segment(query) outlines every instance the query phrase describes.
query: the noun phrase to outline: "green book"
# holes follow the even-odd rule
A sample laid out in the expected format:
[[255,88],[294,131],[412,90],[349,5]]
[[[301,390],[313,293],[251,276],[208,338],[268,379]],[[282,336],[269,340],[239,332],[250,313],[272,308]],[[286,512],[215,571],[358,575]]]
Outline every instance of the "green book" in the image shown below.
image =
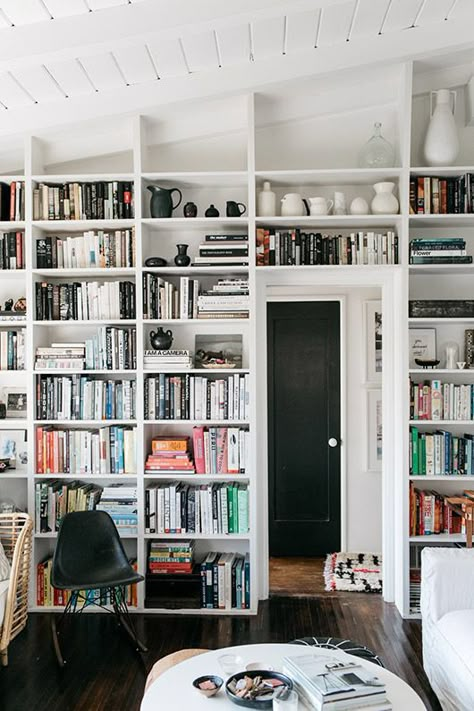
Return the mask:
[[419,470],[420,468],[419,474],[426,475],[426,434],[422,433],[420,437],[419,446]]
[[230,484],[226,486],[227,492],[228,518],[228,530],[229,534],[234,533],[235,531],[234,524],[235,526],[234,507],[234,502],[232,492],[233,488]]
[[232,487],[233,506],[234,516],[234,533],[238,533],[240,529],[239,528],[239,518],[238,495],[238,484],[234,484]]
[[412,452],[412,475],[419,475],[419,453],[418,440],[419,432],[416,427],[411,427]]

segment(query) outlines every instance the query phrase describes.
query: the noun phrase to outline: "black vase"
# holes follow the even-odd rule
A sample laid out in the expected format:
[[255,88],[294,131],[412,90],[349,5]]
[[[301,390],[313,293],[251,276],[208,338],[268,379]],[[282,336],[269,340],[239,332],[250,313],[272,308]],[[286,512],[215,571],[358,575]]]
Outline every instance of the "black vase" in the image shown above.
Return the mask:
[[150,336],[150,342],[153,349],[158,350],[168,350],[172,343],[173,339],[173,335],[171,329],[165,332],[161,326],[155,331],[151,331]]
[[205,217],[219,217],[219,212],[216,207],[212,203],[209,207],[205,212]]
[[176,266],[182,267],[186,267],[190,265],[191,259],[187,254],[188,244],[177,244],[178,253],[174,259]]
[[183,211],[184,217],[189,218],[195,218],[197,215],[198,209],[195,203],[191,202],[187,202],[184,206]]

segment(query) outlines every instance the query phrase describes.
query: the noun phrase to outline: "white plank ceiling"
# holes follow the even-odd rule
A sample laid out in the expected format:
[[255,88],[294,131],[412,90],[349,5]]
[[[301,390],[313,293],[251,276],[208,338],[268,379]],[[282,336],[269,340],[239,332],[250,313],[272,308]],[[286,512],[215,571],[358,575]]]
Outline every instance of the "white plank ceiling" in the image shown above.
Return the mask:
[[[43,29],[49,31],[48,40],[28,57],[28,44],[23,36],[22,49],[10,60],[5,56],[0,62],[0,111],[65,101],[71,98],[116,91],[125,87],[190,76],[241,66],[244,72],[249,65],[303,52],[313,53],[320,48],[334,48],[340,55],[350,43],[377,41],[399,34],[402,42],[404,32],[421,27],[449,31],[450,23],[460,19],[472,25],[474,18],[474,0],[301,0],[261,0],[214,4],[217,9],[214,22],[211,11],[213,0],[198,4],[193,0],[184,0],[174,3],[155,0],[0,0],[0,49],[5,39],[12,42],[12,33],[34,32],[37,40]],[[155,13],[155,22],[137,29],[132,22],[129,36],[124,29],[124,22],[140,12],[140,7]],[[76,46],[67,39],[74,36],[75,22],[83,34],[83,43]],[[97,23],[101,21],[103,29],[103,41],[97,40]],[[95,34],[88,35],[87,22],[94,23]],[[199,7],[207,6],[207,15],[200,17]]]

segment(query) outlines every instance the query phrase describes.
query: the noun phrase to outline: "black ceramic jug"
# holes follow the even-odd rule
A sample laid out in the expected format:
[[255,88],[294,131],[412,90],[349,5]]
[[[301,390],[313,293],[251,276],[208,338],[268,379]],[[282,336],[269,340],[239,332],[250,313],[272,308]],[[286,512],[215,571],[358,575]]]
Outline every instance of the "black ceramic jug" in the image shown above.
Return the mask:
[[[182,192],[177,188],[168,189],[152,185],[146,186],[152,194],[150,202],[150,211],[152,218],[168,218],[172,216],[172,212],[180,205],[182,198]],[[179,195],[179,199],[177,203],[173,204],[172,196],[173,192],[177,192]]]

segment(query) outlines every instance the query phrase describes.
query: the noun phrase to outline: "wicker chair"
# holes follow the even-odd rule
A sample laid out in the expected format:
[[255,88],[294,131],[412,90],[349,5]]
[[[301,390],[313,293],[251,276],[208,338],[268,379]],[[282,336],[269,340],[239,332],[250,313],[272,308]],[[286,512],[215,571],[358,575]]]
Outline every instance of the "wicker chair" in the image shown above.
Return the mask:
[[8,666],[8,647],[11,640],[25,628],[27,620],[28,600],[28,593],[32,539],[32,530],[33,526],[31,517],[24,513],[0,514],[0,538],[7,557],[11,565],[11,572],[6,600],[6,606],[2,625],[0,629],[0,660],[2,666]]

